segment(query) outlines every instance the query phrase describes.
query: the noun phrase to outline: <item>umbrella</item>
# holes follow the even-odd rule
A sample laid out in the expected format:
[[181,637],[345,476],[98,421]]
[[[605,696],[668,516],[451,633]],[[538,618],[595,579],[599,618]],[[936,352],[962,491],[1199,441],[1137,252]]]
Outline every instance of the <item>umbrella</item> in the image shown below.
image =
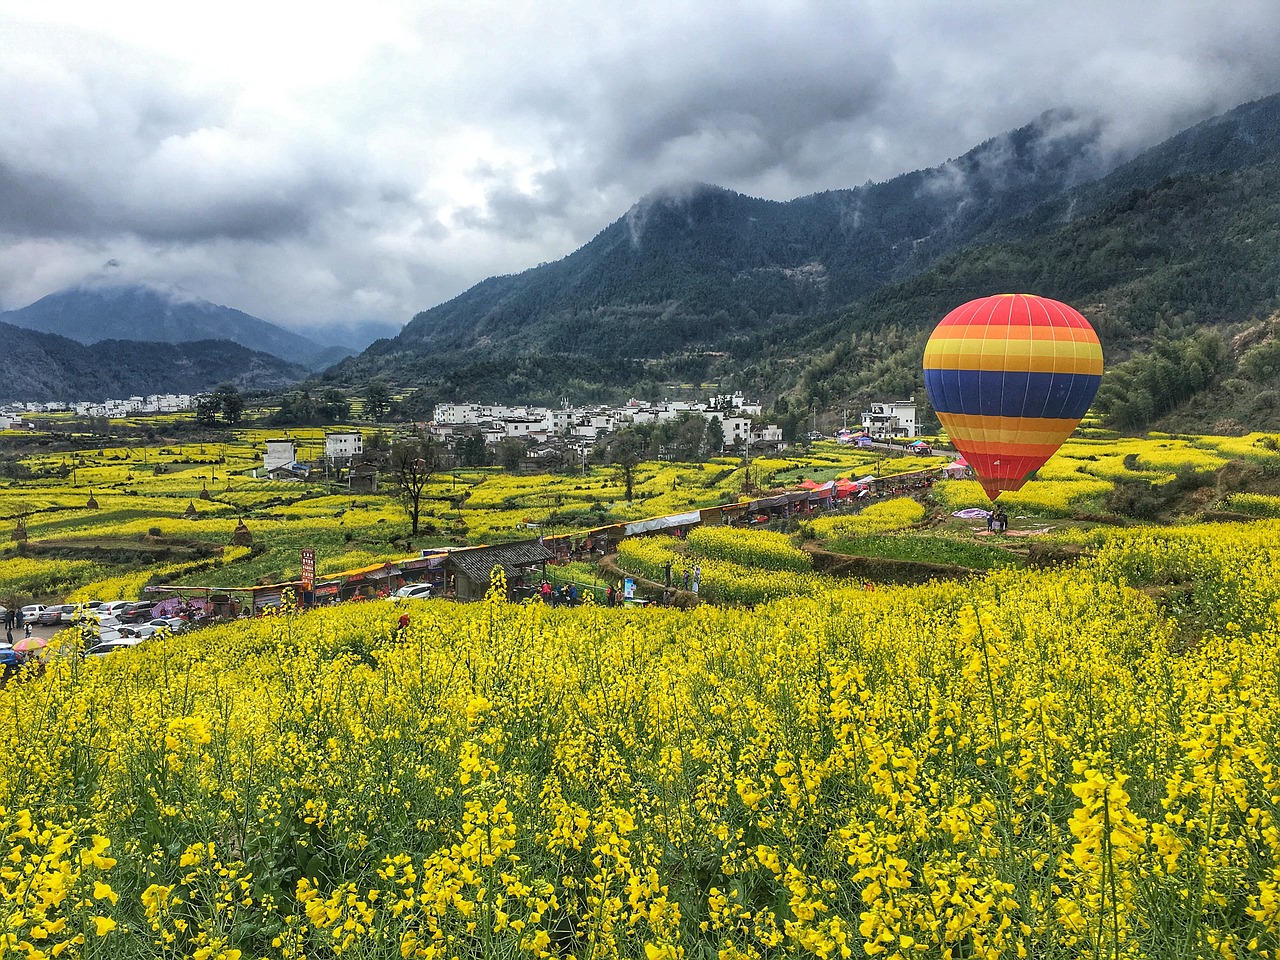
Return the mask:
[[25,637],[19,640],[14,644],[12,649],[18,652],[28,652],[46,647],[49,642],[45,639],[34,635],[29,637]]

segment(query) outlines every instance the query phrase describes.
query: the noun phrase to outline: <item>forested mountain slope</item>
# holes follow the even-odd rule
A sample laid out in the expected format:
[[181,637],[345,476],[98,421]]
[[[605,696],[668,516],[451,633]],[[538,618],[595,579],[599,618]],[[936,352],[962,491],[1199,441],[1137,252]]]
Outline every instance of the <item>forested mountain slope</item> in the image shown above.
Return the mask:
[[0,322],[0,343],[4,359],[4,375],[0,377],[0,399],[33,402],[118,399],[158,393],[192,393],[208,390],[223,382],[231,382],[244,389],[273,389],[294,383],[307,376],[305,368],[224,340],[173,344],[161,344],[111,339],[87,346],[65,337],[28,330]]

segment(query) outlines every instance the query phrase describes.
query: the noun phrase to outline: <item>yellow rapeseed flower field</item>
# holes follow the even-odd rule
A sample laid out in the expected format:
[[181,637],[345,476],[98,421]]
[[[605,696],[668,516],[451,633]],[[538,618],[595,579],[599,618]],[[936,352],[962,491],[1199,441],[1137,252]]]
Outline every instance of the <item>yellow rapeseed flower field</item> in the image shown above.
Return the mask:
[[434,601],[412,605],[410,626],[397,636],[398,605],[371,603],[235,623],[84,662],[69,648],[3,689],[0,769],[0,949],[15,956],[386,957],[474,956],[1167,957],[1274,957],[1280,944],[1280,708],[1280,584],[1275,523],[1129,530],[1097,535],[1095,557],[1066,570],[1001,570],[979,580],[864,592],[818,581],[807,594],[743,609],[624,610]]
[[[1056,530],[1085,555],[1070,568],[1003,568],[966,581],[861,590],[817,574],[785,535],[714,527],[624,542],[618,563],[653,581],[698,567],[703,604],[691,610],[511,605],[493,598],[481,604],[372,602],[230,623],[86,660],[67,630],[43,664],[26,665],[0,692],[0,957],[387,958],[467,957],[718,958],[1274,958],[1280,955],[1280,519],[1246,523]],[[224,583],[296,572],[298,546],[314,545],[322,572],[388,557],[401,515],[386,495],[349,495],[238,475],[264,437],[245,435],[232,452],[190,444],[161,455],[175,470],[155,475],[122,449],[84,459],[110,485],[99,490],[58,475],[0,488],[0,516],[42,545],[136,540],[224,546],[201,580]],[[530,480],[479,469],[433,480],[430,520],[438,529],[497,539],[529,535],[524,525],[647,516],[737,499],[745,476],[733,463],[642,465],[631,504],[611,469]],[[1267,439],[1074,440],[1020,493],[1019,508],[1055,517],[1097,499],[1122,474],[1159,481],[1236,456],[1272,463]],[[0,567],[0,592],[57,582],[81,597],[134,596],[151,577],[183,578],[188,560],[125,569],[12,553]],[[900,530],[925,519],[922,503],[891,498],[850,516],[812,519],[811,530],[830,538]],[[986,503],[973,481],[946,481],[929,492],[938,511]],[[1263,518],[1274,497],[1234,493],[1225,506]],[[225,547],[239,517],[246,517],[259,549]],[[752,466],[766,478],[804,468],[781,456]],[[852,465],[821,449],[827,471]]]

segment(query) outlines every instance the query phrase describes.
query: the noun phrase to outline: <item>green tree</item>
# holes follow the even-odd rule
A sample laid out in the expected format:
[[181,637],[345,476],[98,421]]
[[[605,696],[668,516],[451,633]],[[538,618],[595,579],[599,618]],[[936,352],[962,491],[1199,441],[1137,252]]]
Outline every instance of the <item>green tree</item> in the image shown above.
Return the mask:
[[228,381],[217,386],[214,392],[213,397],[218,406],[218,411],[226,424],[235,424],[241,421],[245,405],[244,399],[235,385]]
[[206,426],[215,425],[221,408],[220,401],[213,394],[201,394],[196,399],[195,419],[198,424]]
[[643,460],[645,441],[640,435],[630,431],[621,431],[614,437],[609,446],[609,454],[611,461],[617,468],[625,488],[625,499],[630,502],[634,499],[634,487],[635,469]]
[[673,455],[675,459],[688,462],[698,461],[703,458],[706,442],[707,421],[702,415],[693,413],[685,413],[678,419],[674,433]]
[[339,422],[348,419],[350,412],[350,404],[346,397],[336,388],[328,388],[316,406],[321,418],[329,422]]
[[498,461],[504,469],[510,472],[518,470],[525,458],[527,450],[524,444],[517,440],[508,438],[503,440],[498,446]]
[[712,416],[708,422],[706,432],[706,445],[709,453],[716,456],[724,451],[725,435],[722,420],[717,416]]
[[390,408],[392,400],[390,391],[386,383],[380,380],[373,380],[367,385],[364,396],[364,413],[367,420],[376,422],[383,420]]
[[464,466],[474,467],[487,465],[487,451],[483,435],[479,430],[457,437],[454,448],[456,461]]

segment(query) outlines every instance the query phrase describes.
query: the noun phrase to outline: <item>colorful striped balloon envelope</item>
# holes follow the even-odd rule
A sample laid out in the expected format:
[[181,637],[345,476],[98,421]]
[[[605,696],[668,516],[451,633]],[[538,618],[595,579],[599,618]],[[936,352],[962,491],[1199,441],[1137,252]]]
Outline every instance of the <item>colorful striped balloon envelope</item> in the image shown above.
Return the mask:
[[924,353],[924,379],[929,400],[953,443],[966,458],[992,501],[1002,492],[1019,490],[1031,473],[1043,465],[1073,431],[1092,403],[1101,379],[1103,360],[1099,339],[1087,319],[1071,307],[1057,301],[1027,294],[1004,294],[971,301],[948,313],[933,331]]

